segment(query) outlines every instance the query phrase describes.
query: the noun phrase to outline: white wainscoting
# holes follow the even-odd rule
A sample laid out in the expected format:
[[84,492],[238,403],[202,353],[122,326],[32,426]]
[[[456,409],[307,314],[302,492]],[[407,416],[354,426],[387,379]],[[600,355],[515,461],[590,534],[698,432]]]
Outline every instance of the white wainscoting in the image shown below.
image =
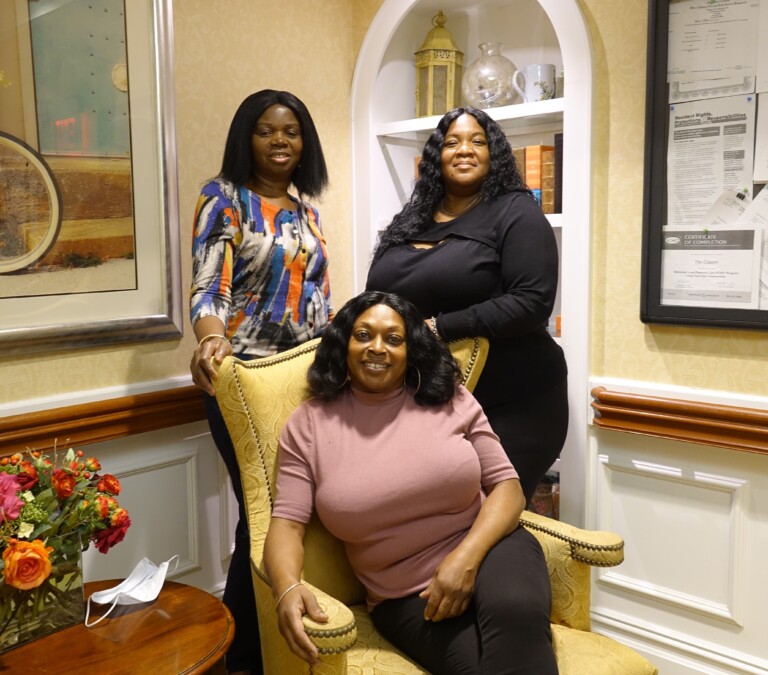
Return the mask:
[[[586,519],[588,526],[620,532],[626,543],[626,560],[620,567],[595,571],[593,590],[593,629],[631,645],[656,664],[662,675],[768,673],[768,586],[765,569],[768,558],[768,456],[589,427],[589,460],[591,467]],[[594,380],[589,387],[604,386],[611,390],[761,408],[768,408],[768,400],[678,388],[673,391],[647,383]]]
[[122,492],[117,499],[129,512],[132,522],[125,539],[105,555],[91,547],[84,555],[85,581],[125,578],[139,560],[146,556],[157,564],[179,554],[178,567],[167,577],[200,588],[221,597],[233,546],[237,509],[229,481],[205,421],[82,447],[87,456],[95,456],[101,461],[104,471],[116,475],[121,482]]

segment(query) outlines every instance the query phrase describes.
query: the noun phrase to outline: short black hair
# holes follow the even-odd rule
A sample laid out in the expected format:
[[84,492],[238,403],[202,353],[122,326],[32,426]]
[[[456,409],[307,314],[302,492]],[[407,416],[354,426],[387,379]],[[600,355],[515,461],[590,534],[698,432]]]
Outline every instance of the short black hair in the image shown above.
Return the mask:
[[441,153],[449,127],[460,116],[466,114],[473,116],[484,131],[488,142],[490,166],[488,174],[482,184],[480,191],[481,201],[488,201],[505,194],[516,191],[529,192],[515,161],[510,144],[502,128],[482,110],[469,107],[460,107],[447,112],[440,120],[425,144],[419,165],[419,177],[416,181],[410,199],[381,234],[374,253],[374,259],[378,259],[388,248],[401,244],[424,232],[431,223],[434,211],[445,195],[441,164]]
[[318,133],[307,107],[300,99],[290,92],[267,89],[249,95],[239,106],[231,122],[225,146],[220,177],[237,185],[246,185],[254,175],[255,166],[251,142],[253,132],[259,120],[267,109],[274,105],[283,105],[293,112],[300,124],[303,147],[300,164],[294,170],[291,181],[301,196],[318,197],[328,185],[328,173]]
[[448,347],[430,331],[419,311],[413,304],[397,295],[378,291],[366,291],[348,301],[339,311],[324,331],[313,362],[308,371],[308,385],[313,394],[319,398],[330,401],[335,398],[347,387],[347,358],[349,342],[356,319],[368,309],[376,305],[386,305],[399,314],[404,321],[406,332],[407,363],[405,384],[415,390],[414,399],[421,405],[440,405],[450,400],[454,396],[460,377],[460,370]]

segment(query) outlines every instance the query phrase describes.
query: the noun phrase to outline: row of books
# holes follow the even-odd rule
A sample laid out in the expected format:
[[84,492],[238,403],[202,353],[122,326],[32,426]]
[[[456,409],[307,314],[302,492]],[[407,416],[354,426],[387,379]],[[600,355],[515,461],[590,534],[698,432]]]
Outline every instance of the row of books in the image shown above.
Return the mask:
[[562,213],[562,167],[563,133],[555,133],[554,138],[554,145],[535,145],[513,148],[513,152],[519,170],[523,179],[538,201],[544,213]]

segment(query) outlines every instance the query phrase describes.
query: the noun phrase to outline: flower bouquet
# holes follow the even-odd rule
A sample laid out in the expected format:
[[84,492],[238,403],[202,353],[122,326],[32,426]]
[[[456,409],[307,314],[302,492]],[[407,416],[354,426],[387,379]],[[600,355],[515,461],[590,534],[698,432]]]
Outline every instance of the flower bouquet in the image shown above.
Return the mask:
[[83,459],[84,453],[70,448],[64,453],[54,450],[50,456],[34,451],[0,458],[0,634],[0,652],[82,621],[84,613],[81,555],[91,542],[103,553],[122,540],[131,522],[127,511],[119,506],[115,498],[120,492],[120,482],[112,475],[99,473],[102,467],[96,458]]

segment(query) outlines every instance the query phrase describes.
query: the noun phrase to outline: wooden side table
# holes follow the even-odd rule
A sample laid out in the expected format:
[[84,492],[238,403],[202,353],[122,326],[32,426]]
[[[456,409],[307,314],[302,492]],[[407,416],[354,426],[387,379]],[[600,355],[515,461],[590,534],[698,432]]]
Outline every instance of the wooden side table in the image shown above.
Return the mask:
[[[76,673],[80,675],[196,675],[206,673],[226,675],[224,656],[234,637],[234,621],[227,607],[214,596],[194,587],[167,580],[158,598],[153,602],[140,605],[118,606],[100,623],[90,628],[80,624],[57,632],[0,655],[0,673]],[[94,592],[117,585],[121,580],[89,582],[85,586],[85,600]],[[91,621],[101,615],[110,606],[91,603]]]

